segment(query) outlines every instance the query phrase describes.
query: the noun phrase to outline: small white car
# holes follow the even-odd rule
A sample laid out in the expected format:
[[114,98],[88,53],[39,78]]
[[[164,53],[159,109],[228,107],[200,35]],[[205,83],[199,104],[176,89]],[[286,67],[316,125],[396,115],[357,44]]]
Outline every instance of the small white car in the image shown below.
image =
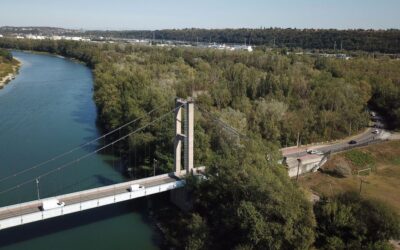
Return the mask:
[[377,129],[376,129],[371,132],[374,134],[379,134],[381,132]]
[[305,151],[309,154],[312,154],[323,155],[324,153],[320,151],[316,150],[309,149]]

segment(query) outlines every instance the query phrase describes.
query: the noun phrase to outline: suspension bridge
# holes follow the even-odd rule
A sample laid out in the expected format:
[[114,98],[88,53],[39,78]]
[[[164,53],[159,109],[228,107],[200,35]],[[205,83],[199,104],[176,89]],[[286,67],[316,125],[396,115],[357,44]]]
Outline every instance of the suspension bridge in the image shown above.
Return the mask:
[[[35,200],[7,206],[0,208],[0,230],[42,220],[78,212],[103,206],[147,196],[180,188],[185,186],[185,177],[191,174],[200,174],[204,173],[204,167],[195,168],[193,159],[194,145],[194,102],[190,99],[186,100],[182,99],[176,99],[175,107],[171,110],[154,119],[143,126],[118,138],[107,144],[73,160],[56,167],[38,176],[21,182],[16,185],[0,191],[0,195],[2,195],[36,182],[37,188],[37,199]],[[44,198],[40,198],[39,189],[39,180],[49,176],[66,168],[71,167],[76,163],[115,145],[154,124],[161,121],[170,114],[174,115],[175,130],[174,147],[174,172],[154,176],[106,186],[88,189],[76,192]],[[53,162],[70,154],[83,146],[89,145],[95,141],[97,141],[126,127],[137,121],[136,119],[100,137],[34,166],[0,179],[0,183],[37,169],[45,165]],[[59,205],[47,210],[44,205],[46,201],[57,201]],[[136,189],[132,189],[133,186],[140,187]]]

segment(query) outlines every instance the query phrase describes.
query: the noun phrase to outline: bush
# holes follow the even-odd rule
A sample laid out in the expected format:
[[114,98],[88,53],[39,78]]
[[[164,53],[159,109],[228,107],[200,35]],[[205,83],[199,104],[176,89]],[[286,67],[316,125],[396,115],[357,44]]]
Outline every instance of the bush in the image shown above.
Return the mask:
[[322,171],[325,173],[335,177],[343,178],[348,177],[352,175],[352,170],[347,161],[344,160],[339,158],[337,162],[332,166],[330,164],[326,164],[329,165],[324,167],[323,166]]
[[339,162],[335,164],[334,168],[332,170],[333,175],[344,178],[344,177],[348,177],[352,175],[352,171],[349,165],[346,161],[339,161]]
[[6,50],[0,49],[0,57],[2,57],[8,61],[12,61],[13,58],[12,53]]

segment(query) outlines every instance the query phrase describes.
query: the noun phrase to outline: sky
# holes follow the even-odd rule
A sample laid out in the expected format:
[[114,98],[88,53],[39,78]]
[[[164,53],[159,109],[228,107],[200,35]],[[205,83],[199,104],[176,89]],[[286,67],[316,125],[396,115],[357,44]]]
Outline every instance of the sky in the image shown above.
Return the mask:
[[251,0],[204,0],[200,1],[186,0],[36,0],[0,0],[0,26],[47,26],[80,29],[107,29],[111,30],[142,29],[150,30],[180,28],[255,28],[266,27],[299,28],[378,29],[400,28],[400,0]]

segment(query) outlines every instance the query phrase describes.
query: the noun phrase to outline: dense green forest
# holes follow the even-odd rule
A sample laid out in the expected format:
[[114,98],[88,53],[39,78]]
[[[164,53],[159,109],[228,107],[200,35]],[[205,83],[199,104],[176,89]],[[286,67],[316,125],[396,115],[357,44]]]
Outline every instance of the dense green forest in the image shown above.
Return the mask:
[[[170,230],[170,244],[180,249],[308,249],[315,246],[328,249],[332,242],[347,249],[366,244],[369,249],[386,249],[388,239],[399,237],[399,225],[397,216],[388,208],[376,204],[365,214],[383,233],[378,237],[369,239],[369,231],[353,232],[354,227],[363,222],[363,216],[351,218],[341,224],[343,217],[336,218],[337,213],[329,214],[330,209],[340,209],[349,214],[352,206],[357,207],[367,204],[360,198],[338,198],[336,207],[331,208],[333,203],[321,203],[314,207],[306,200],[302,191],[288,177],[285,169],[276,163],[280,158],[278,147],[295,144],[299,135],[302,143],[339,138],[358,131],[366,126],[369,120],[367,106],[373,107],[386,114],[393,127],[400,127],[400,61],[387,58],[376,59],[372,57],[362,56],[349,60],[315,57],[304,55],[287,55],[279,50],[249,53],[203,49],[167,48],[118,44],[0,39],[0,47],[50,52],[77,59],[87,63],[93,70],[95,80],[94,97],[99,113],[99,122],[106,132],[138,117],[145,118],[120,132],[124,134],[141,126],[173,107],[175,96],[183,97],[194,96],[197,106],[219,117],[245,135],[247,140],[236,136],[214,123],[203,113],[196,111],[195,132],[195,165],[206,165],[208,181],[200,183],[189,179],[194,205],[193,211],[183,215]],[[158,160],[160,168],[158,172],[171,172],[173,162],[173,129],[172,120],[151,127],[126,142],[116,145],[127,166],[135,165],[135,177],[147,176],[153,158]],[[337,228],[326,229],[326,223],[333,219],[337,223]],[[373,218],[382,211],[386,211],[380,221]],[[176,228],[182,228],[185,233],[181,235]],[[146,112],[163,107],[150,114]],[[347,229],[351,235],[342,235]]]
[[195,43],[198,41],[201,42],[233,43],[274,46],[292,48],[315,49],[332,49],[359,50],[372,52],[395,53],[400,53],[400,31],[395,29],[391,30],[347,30],[325,29],[292,29],[270,28],[262,29],[181,29],[167,30],[145,31],[87,31],[86,34],[106,37],[110,36],[118,38],[146,38],[151,39],[187,41]]

